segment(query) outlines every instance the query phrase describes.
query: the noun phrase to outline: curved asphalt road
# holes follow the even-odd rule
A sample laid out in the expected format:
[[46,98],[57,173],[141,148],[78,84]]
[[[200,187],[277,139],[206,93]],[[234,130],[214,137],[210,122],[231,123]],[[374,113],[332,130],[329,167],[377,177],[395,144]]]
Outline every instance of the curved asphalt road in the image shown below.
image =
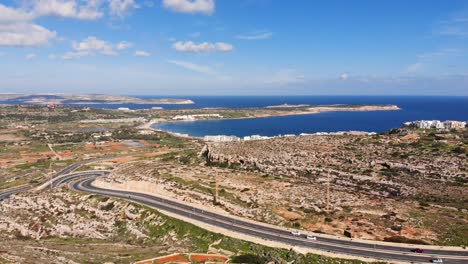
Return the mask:
[[[80,166],[91,163],[110,158],[112,156],[105,156],[105,157],[86,160],[79,162],[73,164],[66,167],[52,175],[50,178],[54,179],[53,182],[52,186],[55,186],[55,179],[59,178],[64,175],[69,174],[80,167]],[[30,190],[41,184],[29,184],[31,185],[26,185],[11,189],[5,190],[2,192],[0,192],[0,201],[7,199],[12,195]]]
[[[93,193],[127,200],[169,212],[232,231],[260,238],[279,242],[293,246],[297,246],[344,254],[377,259],[411,262],[421,262],[426,263],[435,257],[439,257],[443,259],[445,263],[468,263],[468,250],[443,250],[425,249],[424,253],[416,253],[410,252],[410,248],[391,245],[385,245],[360,242],[323,237],[318,234],[318,241],[307,240],[304,236],[298,237],[292,236],[290,232],[280,229],[261,225],[232,218],[228,216],[205,211],[197,208],[173,201],[162,198],[140,193],[128,191],[121,191],[99,188],[91,185],[92,181],[100,175],[94,174],[81,175],[78,173],[73,177],[67,178],[67,181],[79,177],[83,177],[70,185],[71,189],[77,191]],[[418,245],[417,248],[425,248]]]

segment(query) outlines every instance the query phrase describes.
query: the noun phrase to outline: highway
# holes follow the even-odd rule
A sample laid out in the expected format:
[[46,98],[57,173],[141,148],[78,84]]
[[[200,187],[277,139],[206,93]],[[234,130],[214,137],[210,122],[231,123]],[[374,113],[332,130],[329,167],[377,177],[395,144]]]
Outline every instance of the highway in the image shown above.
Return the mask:
[[[53,180],[53,182],[52,186],[55,186],[55,179],[62,177],[64,175],[70,174],[72,172],[77,169],[81,166],[87,164],[110,158],[110,156],[105,156],[105,157],[86,160],[72,164],[68,166],[57,172],[48,178]],[[4,190],[0,193],[0,201],[7,199],[12,195],[22,192],[25,192],[30,190],[42,184],[31,184],[29,185],[25,185],[18,187],[10,189]]]
[[[300,247],[368,258],[408,262],[427,263],[433,258],[442,258],[445,263],[468,263],[468,250],[439,250],[418,245],[413,248],[424,248],[424,253],[412,253],[411,248],[390,244],[377,244],[323,236],[316,234],[317,240],[307,240],[305,236],[296,237],[286,230],[237,219],[229,216],[211,212],[160,197],[136,192],[104,189],[95,187],[91,184],[96,178],[110,173],[110,171],[92,171],[72,172],[84,164],[94,162],[100,159],[94,159],[73,164],[63,169],[52,176],[52,186],[56,187],[66,183],[73,182],[69,185],[72,190],[97,194],[126,200],[165,211],[200,222],[253,237],[282,243],[294,247]],[[14,194],[28,190],[36,186],[28,185],[0,193],[0,200],[5,199]]]
[[295,246],[343,254],[376,259],[399,261],[407,262],[428,263],[433,258],[442,258],[445,263],[468,263],[468,250],[441,250],[433,249],[419,245],[415,245],[414,248],[424,248],[424,253],[416,253],[410,252],[411,248],[405,247],[400,247],[394,244],[378,244],[353,241],[345,239],[333,238],[320,236],[320,234],[313,234],[318,237],[317,241],[311,240],[307,240],[304,235],[297,237],[293,236],[289,231],[283,229],[271,227],[241,220],[217,213],[209,212],[181,203],[155,196],[135,192],[104,189],[92,186],[91,184],[98,175],[76,175],[66,180],[81,178],[69,185],[72,190],[97,194],[123,199],[165,211],[214,226],[228,230],[258,238],[282,243],[293,247]]
[[8,198],[12,195],[16,194],[17,193],[26,191],[34,187],[33,185],[26,185],[24,186],[23,186],[7,190],[0,193],[0,201],[1,201]]

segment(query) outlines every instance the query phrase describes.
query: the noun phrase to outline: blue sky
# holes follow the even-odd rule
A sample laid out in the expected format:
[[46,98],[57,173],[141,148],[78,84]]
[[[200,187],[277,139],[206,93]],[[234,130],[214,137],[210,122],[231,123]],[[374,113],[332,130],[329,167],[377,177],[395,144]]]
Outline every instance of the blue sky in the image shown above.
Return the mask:
[[468,1],[462,0],[441,1],[437,0],[397,0],[315,1],[293,0],[7,0],[0,0],[0,93],[22,92],[31,93],[57,92],[66,93],[104,93],[160,95],[366,95],[468,95]]

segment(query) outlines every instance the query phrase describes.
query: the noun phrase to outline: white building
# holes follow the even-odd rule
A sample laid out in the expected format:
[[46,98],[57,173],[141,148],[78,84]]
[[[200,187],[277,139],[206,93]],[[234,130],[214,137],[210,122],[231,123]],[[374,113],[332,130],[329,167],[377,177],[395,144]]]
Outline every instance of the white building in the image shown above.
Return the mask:
[[244,136],[243,139],[244,141],[257,140],[264,140],[269,139],[272,137],[257,135],[252,135],[250,136]]
[[467,122],[457,121],[447,121],[443,122],[445,128],[448,129],[462,129],[466,127]]
[[173,117],[172,119],[174,120],[178,120],[191,121],[196,120],[202,118],[223,118],[223,116],[219,114],[197,114],[193,115],[178,115]]
[[216,135],[214,136],[206,136],[204,137],[204,141],[217,142],[229,142],[238,141],[242,140],[239,137],[235,136],[220,135]]
[[466,127],[466,122],[462,121],[444,121],[444,122],[437,120],[420,120],[418,121],[406,122],[405,121],[404,126],[417,128],[424,129],[462,129]]

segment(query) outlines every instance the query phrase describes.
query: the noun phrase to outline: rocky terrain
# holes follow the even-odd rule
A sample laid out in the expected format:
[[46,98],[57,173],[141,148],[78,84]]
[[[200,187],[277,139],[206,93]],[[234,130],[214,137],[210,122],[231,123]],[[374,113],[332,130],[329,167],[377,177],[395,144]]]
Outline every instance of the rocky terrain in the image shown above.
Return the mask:
[[207,236],[206,241],[200,242],[177,228],[178,223],[152,210],[125,202],[96,196],[73,193],[64,188],[63,189],[38,193],[28,193],[14,196],[2,202],[0,208],[0,263],[31,263],[38,261],[45,263],[102,263],[106,261],[128,263],[146,257],[177,252],[189,252],[193,251],[206,252],[211,238]]
[[381,197],[399,198],[404,197],[425,197],[429,199],[442,199],[455,202],[460,199],[467,199],[465,185],[468,175],[468,166],[466,152],[466,134],[419,134],[406,131],[402,133],[371,136],[345,135],[285,137],[262,141],[251,141],[236,143],[216,143],[208,145],[203,149],[202,154],[212,163],[223,164],[248,170],[253,170],[280,177],[299,178],[309,181],[315,184],[324,185],[329,175],[333,190],[347,192],[352,195],[356,193]]
[[[467,243],[465,238],[467,220],[464,200],[467,193],[459,175],[465,173],[463,154],[450,154],[454,167],[447,166],[433,173],[445,174],[456,171],[454,175],[449,174],[431,181],[439,187],[414,183],[417,178],[424,179],[426,171],[415,171],[424,169],[423,165],[415,166],[396,159],[388,149],[393,140],[397,143],[414,141],[414,136],[381,135],[376,137],[351,135],[353,136],[325,136],[291,137],[266,141],[215,144],[204,147],[200,154],[208,158],[208,163],[204,164],[203,160],[193,158],[193,152],[173,154],[153,160],[137,161],[121,165],[110,175],[97,181],[100,186],[142,191],[203,206],[208,209],[224,211],[231,214],[273,224],[338,235],[348,232],[354,237],[383,240],[413,239],[415,243],[428,243],[462,245]],[[362,149],[362,155],[368,152],[367,162],[355,150],[352,155],[344,146],[351,147],[351,143],[379,145],[381,139],[388,147],[373,148],[369,151]],[[405,166],[414,166],[406,175],[393,172],[387,175],[387,166]],[[328,173],[330,172],[331,213],[326,214],[326,185]],[[438,158],[420,157],[427,162],[422,164],[430,168],[437,166]],[[216,184],[217,182],[219,197],[215,200]],[[444,190],[450,190],[451,197],[445,194]],[[276,157],[269,162],[267,157]],[[386,154],[377,155],[379,150]],[[246,149],[243,153],[242,146]]]
[[[199,158],[194,158],[193,151],[179,153],[156,159],[122,164],[112,174],[100,180],[103,185],[129,189],[136,189],[228,212],[232,214],[274,224],[299,227],[309,230],[339,235],[346,233],[358,238],[411,242],[453,245],[467,245],[467,172],[466,151],[467,137],[465,131],[442,132],[411,130],[400,130],[380,135],[336,135],[287,137],[268,140],[222,143],[211,143],[199,151]],[[326,211],[327,205],[326,187],[330,181],[330,213]],[[218,186],[219,200],[214,200],[216,182]]]
[[267,263],[271,262],[280,264],[293,263],[363,264],[363,261],[324,257],[312,254],[303,255],[286,249],[275,249],[223,236],[161,214],[154,210],[120,200],[110,199],[103,197],[71,192],[64,188],[37,193],[27,193],[14,196],[0,203],[0,263],[55,263],[59,264],[92,263],[132,263],[136,261],[176,253],[206,253],[223,255],[232,259],[232,263]]

